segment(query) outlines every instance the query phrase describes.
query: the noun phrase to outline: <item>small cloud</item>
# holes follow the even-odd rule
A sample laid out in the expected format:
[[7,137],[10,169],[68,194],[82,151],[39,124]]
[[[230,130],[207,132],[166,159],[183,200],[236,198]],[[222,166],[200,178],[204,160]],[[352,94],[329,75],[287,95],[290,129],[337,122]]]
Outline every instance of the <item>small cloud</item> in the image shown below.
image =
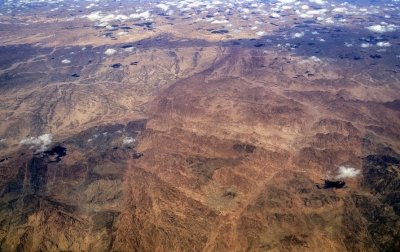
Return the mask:
[[338,179],[352,178],[358,176],[360,174],[360,170],[356,169],[352,167],[344,166],[340,166],[338,171],[338,175],[335,177]]
[[108,56],[114,55],[116,52],[116,50],[114,49],[108,48],[110,49],[108,49],[103,53],[106,54]]
[[71,62],[71,61],[67,59],[64,59],[60,62],[63,64],[70,64]]
[[92,13],[88,15],[84,17],[86,17],[91,21],[96,21],[100,19],[101,19],[101,12],[99,11],[95,12],[92,12]]
[[299,63],[302,64],[319,63],[322,63],[321,59],[315,56],[312,56],[306,59],[301,60]]
[[391,32],[396,31],[397,27],[396,25],[390,24],[377,24],[379,25],[374,25],[367,27],[367,29],[374,32],[379,33]]
[[290,4],[295,2],[298,0],[279,0],[277,1],[285,4]]
[[117,35],[120,36],[124,36],[128,35],[128,32],[124,31],[120,31],[122,32],[118,32]]
[[266,34],[267,33],[263,31],[260,31],[256,32],[256,35],[259,36],[265,36]]
[[353,44],[348,42],[345,42],[345,46],[348,47],[353,47]]
[[307,5],[303,5],[302,4],[301,9],[306,10],[308,10],[310,7]]
[[215,20],[210,23],[212,24],[225,24],[230,22],[226,20],[225,20]]
[[129,17],[133,19],[146,19],[144,20],[151,18],[151,13],[148,11],[144,11],[146,12],[139,13],[135,13],[130,15]]
[[320,60],[319,58],[315,56],[312,56],[308,59],[313,61],[316,62],[321,62],[321,58]]
[[43,134],[43,135],[36,137],[34,137],[26,138],[20,141],[21,146],[22,145],[26,145],[31,146],[31,148],[37,147],[40,148],[35,151],[37,152],[43,152],[47,150],[49,144],[50,145],[52,141],[52,135],[50,134]]
[[391,43],[389,42],[378,42],[376,45],[379,47],[390,47],[391,45]]
[[338,7],[336,8],[335,8],[331,11],[333,12],[342,13],[346,13],[347,12],[347,8],[343,7]]
[[324,0],[310,0],[311,3],[320,4],[318,5],[323,5],[327,2]]
[[169,9],[169,5],[161,3],[159,4],[157,4],[156,7],[157,7],[163,10],[163,11],[167,11]]
[[129,145],[134,143],[135,141],[135,139],[131,137],[125,137],[123,140],[123,145]]
[[292,34],[292,38],[301,38],[305,35],[304,32],[300,32]]
[[273,12],[270,16],[273,18],[279,18],[280,16],[280,14],[274,12],[274,14]]
[[367,48],[371,46],[371,44],[367,43],[362,43],[361,46],[363,48]]
[[136,47],[127,47],[129,48],[125,48],[124,51],[129,52],[133,52],[135,48]]

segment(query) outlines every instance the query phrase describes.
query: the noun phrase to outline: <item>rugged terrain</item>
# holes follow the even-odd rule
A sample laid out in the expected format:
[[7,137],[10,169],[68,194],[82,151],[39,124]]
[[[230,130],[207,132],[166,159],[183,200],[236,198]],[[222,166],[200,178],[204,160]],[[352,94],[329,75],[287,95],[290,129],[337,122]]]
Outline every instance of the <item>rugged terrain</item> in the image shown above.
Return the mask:
[[[110,39],[103,27],[93,27],[80,19],[70,20],[58,13],[51,17],[49,9],[39,9],[22,15],[0,16],[1,37],[0,66],[0,251],[400,251],[400,39],[394,31],[380,35],[351,26],[316,26],[289,16],[293,26],[269,35],[254,37],[245,32],[226,36],[225,32],[202,34],[206,28],[185,33],[190,27],[185,18],[178,14],[158,15],[150,26],[142,20],[128,27],[144,29],[135,36]],[[384,50],[368,47],[343,46],[348,41],[389,42],[393,45]],[[303,30],[319,30],[322,44],[307,36],[287,36]],[[127,31],[128,21],[113,27]],[[354,14],[347,19],[360,23],[360,17]],[[242,22],[233,13],[231,23]],[[168,21],[178,23],[167,30]],[[27,25],[16,33],[12,30]],[[114,2],[104,8],[114,8]],[[32,35],[36,28],[41,34]],[[279,42],[290,46],[276,46]]]

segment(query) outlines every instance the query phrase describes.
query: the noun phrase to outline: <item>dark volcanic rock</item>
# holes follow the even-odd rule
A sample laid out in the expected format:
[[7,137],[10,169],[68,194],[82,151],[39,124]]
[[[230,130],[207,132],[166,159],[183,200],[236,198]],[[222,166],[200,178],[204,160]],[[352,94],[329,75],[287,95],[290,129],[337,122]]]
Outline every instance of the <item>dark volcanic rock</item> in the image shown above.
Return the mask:
[[398,157],[383,155],[370,155],[364,158],[363,178],[362,182],[364,186],[370,189],[374,197],[362,195],[353,195],[356,206],[361,212],[368,222],[368,229],[378,247],[382,251],[400,251],[400,166]]
[[30,183],[30,187],[33,193],[38,193],[44,190],[46,186],[47,182],[47,173],[48,169],[47,164],[47,159],[43,157],[39,156],[34,156],[31,160],[28,166],[28,174]]

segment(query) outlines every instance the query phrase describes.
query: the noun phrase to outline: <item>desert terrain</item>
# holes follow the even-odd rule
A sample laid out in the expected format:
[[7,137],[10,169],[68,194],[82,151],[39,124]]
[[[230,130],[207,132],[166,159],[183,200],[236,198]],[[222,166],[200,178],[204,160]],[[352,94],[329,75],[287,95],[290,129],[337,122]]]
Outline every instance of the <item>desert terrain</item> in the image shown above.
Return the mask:
[[273,1],[238,0],[220,1],[151,1],[7,0],[0,3],[0,251],[400,251],[400,1],[281,0]]

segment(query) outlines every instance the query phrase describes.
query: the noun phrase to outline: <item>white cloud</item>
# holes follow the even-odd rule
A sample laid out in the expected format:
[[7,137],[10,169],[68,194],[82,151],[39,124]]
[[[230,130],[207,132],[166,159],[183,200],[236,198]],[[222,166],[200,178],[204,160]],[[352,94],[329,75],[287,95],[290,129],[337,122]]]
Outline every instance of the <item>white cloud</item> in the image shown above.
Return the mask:
[[128,32],[124,31],[120,31],[122,32],[118,32],[117,35],[120,36],[124,36],[128,35]]
[[123,145],[129,145],[134,143],[135,141],[135,139],[131,137],[125,137],[123,140]]
[[377,46],[382,47],[390,47],[391,45],[391,43],[389,42],[379,42],[378,41]]
[[321,0],[310,0],[310,2],[321,5],[324,5],[326,2],[327,1]]
[[322,62],[323,61],[319,58],[315,56],[311,56],[311,57],[306,58],[308,59],[304,59],[300,61],[299,60],[299,64],[309,64],[316,63],[321,64]]
[[277,0],[280,2],[286,4],[294,3],[297,1],[295,0]]
[[267,33],[263,31],[259,31],[255,33],[257,34],[255,35],[260,36],[265,36]]
[[309,8],[309,6],[307,5],[303,5],[302,4],[301,9],[306,10],[310,9]]
[[361,46],[363,48],[367,48],[371,46],[371,44],[367,43],[362,43]]
[[397,28],[397,26],[392,24],[380,24],[376,25],[373,25],[366,28],[369,30],[378,33],[392,32],[396,30]]
[[318,57],[314,56],[312,56],[308,59],[313,61],[316,62],[321,62],[321,61]]
[[110,49],[108,49],[103,53],[109,56],[113,55],[117,52],[116,51],[115,49],[108,48]]
[[48,145],[50,145],[52,141],[52,135],[50,134],[43,134],[43,135],[36,137],[34,137],[26,138],[20,141],[20,144],[23,145],[28,145],[32,147],[39,147],[39,149],[37,149],[37,152],[43,152],[47,150]]
[[169,9],[169,5],[161,3],[159,4],[157,4],[156,7],[157,7],[163,10],[163,11],[167,11]]
[[279,18],[280,16],[280,14],[274,12],[274,14],[273,12],[270,16],[274,18]]
[[63,59],[61,62],[61,63],[66,64],[70,64],[71,62],[71,61],[67,59]]
[[347,11],[348,10],[344,7],[338,7],[336,8],[335,8],[331,11],[333,12],[342,13],[346,13]]
[[94,12],[86,16],[90,21],[96,21],[100,19],[101,19],[101,12],[99,11],[95,12]]
[[152,16],[151,15],[149,11],[144,11],[146,12],[139,13],[135,13],[130,15],[130,18],[137,19],[148,19]]
[[326,13],[328,11],[325,9],[320,9],[316,10],[309,10],[305,13],[308,15],[322,15]]
[[325,19],[325,23],[330,24],[334,24],[335,23],[331,17]]
[[135,49],[135,47],[127,47],[129,48],[125,48],[124,51],[127,52],[133,52]]
[[226,20],[225,20],[215,20],[210,23],[212,24],[225,24],[230,22]]
[[360,170],[358,170],[352,167],[342,166],[340,166],[338,170],[338,175],[335,177],[338,179],[352,178],[358,176],[360,174]]
[[300,32],[292,34],[292,38],[300,38],[304,36],[304,32]]

